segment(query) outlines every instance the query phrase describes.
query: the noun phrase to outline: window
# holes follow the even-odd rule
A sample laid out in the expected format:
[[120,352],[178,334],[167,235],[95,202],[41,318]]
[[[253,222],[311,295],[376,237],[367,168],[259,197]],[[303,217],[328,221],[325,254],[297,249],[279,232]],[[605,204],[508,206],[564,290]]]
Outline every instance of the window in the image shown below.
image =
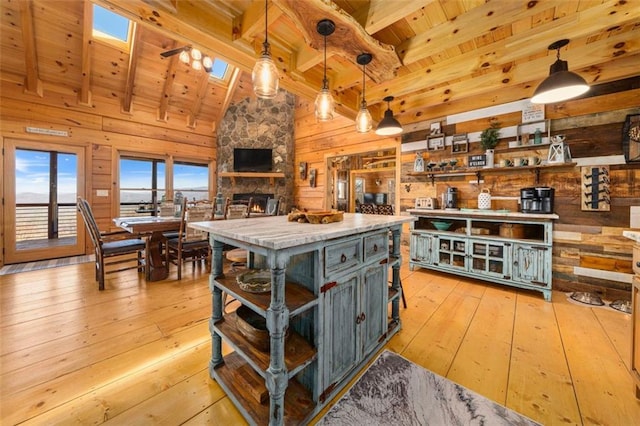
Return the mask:
[[165,162],[162,160],[125,157],[121,157],[120,162],[120,173],[119,177],[120,189],[120,212],[119,216],[131,216],[155,214],[158,202],[165,194],[165,183],[166,177]]
[[[209,168],[208,164],[184,161],[174,161],[171,167],[161,159],[135,157],[122,155],[120,159],[120,170],[119,177],[120,209],[119,216],[157,215],[159,203],[166,198],[171,199],[181,198],[178,193],[190,200],[209,199]],[[168,179],[171,188],[165,187]]]
[[213,64],[212,69],[210,73],[210,76],[222,80],[224,79],[226,72],[228,68],[228,64],[225,62],[219,59],[215,58]]
[[209,199],[208,182],[208,166],[206,165],[181,162],[175,162],[173,170],[173,185],[176,192],[180,191],[182,195],[190,199]]
[[93,7],[93,36],[96,38],[107,41],[120,47],[123,45],[128,46],[131,30],[131,21],[115,13],[94,4]]

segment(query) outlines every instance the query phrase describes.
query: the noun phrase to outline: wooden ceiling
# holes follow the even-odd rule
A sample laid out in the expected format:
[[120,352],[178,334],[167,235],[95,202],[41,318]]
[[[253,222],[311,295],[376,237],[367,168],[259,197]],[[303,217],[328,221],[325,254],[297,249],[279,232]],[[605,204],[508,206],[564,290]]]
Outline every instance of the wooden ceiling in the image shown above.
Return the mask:
[[[556,52],[547,50],[548,45],[561,38],[571,39],[569,45],[561,50],[560,56],[591,85],[640,75],[640,8],[635,0],[464,0],[268,0],[268,30],[271,52],[280,71],[281,87],[311,102],[323,83],[323,38],[316,33],[317,20],[330,17],[336,24],[336,32],[327,37],[327,70],[330,86],[338,105],[338,112],[347,117],[355,118],[362,91],[362,67],[355,62],[358,53],[373,53],[373,62],[367,67],[366,98],[374,119],[380,119],[386,108],[385,95],[396,96],[390,106],[403,124],[415,123],[473,109],[529,98],[555,60]],[[141,109],[155,111],[159,120],[182,115],[188,127],[216,125],[231,101],[251,95],[251,70],[261,50],[265,32],[265,3],[261,0],[97,0],[93,2],[129,18],[136,24],[131,47],[117,46],[92,38],[91,0],[2,0],[1,79],[24,84],[27,92],[46,97],[49,90],[61,88],[77,95],[78,104],[91,107],[97,97],[111,101],[125,114]],[[174,57],[161,58],[162,51],[190,45],[233,65],[225,80],[212,79],[203,71],[194,71]]]

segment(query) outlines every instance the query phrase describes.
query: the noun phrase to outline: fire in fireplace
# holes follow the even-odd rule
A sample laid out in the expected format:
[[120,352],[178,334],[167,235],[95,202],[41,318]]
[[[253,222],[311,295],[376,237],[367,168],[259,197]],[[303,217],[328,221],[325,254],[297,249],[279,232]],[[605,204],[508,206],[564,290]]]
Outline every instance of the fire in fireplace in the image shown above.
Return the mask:
[[265,213],[266,209],[267,200],[274,197],[274,194],[252,193],[237,193],[233,195],[233,200],[236,201],[240,200],[243,201],[248,201],[251,197],[253,205],[250,213]]

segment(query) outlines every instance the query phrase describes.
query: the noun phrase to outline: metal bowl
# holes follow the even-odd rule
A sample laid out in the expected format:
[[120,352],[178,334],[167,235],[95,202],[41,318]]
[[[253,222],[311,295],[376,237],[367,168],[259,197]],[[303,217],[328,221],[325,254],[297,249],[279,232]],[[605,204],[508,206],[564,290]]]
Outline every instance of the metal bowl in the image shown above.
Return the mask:
[[604,305],[604,303],[598,294],[586,292],[574,292],[570,297],[574,300],[583,303],[591,305],[600,306]]

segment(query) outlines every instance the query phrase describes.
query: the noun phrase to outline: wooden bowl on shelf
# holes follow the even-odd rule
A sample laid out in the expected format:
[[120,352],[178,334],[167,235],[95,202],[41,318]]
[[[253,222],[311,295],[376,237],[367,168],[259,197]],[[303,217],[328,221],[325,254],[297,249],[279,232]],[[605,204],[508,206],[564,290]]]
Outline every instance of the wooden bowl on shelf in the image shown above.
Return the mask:
[[[266,324],[266,319],[256,312],[246,306],[242,305],[236,310],[236,326],[239,332],[254,346],[259,350],[263,352],[269,352],[270,348],[270,336]],[[285,335],[285,341],[289,336],[288,329]]]

